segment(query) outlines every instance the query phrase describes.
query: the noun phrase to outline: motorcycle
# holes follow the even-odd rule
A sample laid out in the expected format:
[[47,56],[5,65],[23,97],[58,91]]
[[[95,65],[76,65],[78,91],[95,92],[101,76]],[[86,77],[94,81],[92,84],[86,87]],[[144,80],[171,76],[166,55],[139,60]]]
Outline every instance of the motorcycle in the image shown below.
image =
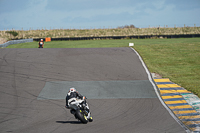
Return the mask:
[[71,109],[70,112],[74,115],[76,119],[80,120],[83,124],[87,124],[89,122],[87,121],[92,122],[93,120],[91,116],[91,113],[89,109],[89,107],[86,101],[86,98],[82,99],[76,99],[75,97],[75,99],[77,102],[76,106],[75,103],[72,107],[71,105]]
[[39,47],[37,48],[43,48],[44,43],[43,42],[39,42]]

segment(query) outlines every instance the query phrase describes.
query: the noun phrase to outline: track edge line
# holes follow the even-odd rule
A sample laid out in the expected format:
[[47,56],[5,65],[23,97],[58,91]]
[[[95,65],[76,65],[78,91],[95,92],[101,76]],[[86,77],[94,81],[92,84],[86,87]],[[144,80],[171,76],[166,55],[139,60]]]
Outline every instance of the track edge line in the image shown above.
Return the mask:
[[170,114],[179,124],[179,126],[180,124],[182,128],[183,127],[187,133],[190,133],[191,131],[188,127],[179,120],[172,111],[172,110],[168,108],[166,104],[165,104],[160,96],[160,94],[159,94],[157,86],[155,84],[154,80],[153,80],[151,75],[148,69],[143,60],[139,54],[134,48],[130,47],[137,55],[138,56],[140,61],[141,61],[142,65],[144,68],[148,76],[148,78],[153,87],[155,91],[157,96],[158,96],[158,100],[159,99],[161,103],[166,109]]

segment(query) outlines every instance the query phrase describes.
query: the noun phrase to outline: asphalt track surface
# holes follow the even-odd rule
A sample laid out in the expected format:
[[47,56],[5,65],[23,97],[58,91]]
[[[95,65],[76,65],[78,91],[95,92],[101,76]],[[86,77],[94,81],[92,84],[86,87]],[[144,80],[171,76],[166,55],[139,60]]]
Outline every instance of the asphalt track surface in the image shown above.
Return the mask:
[[[73,132],[93,132],[97,133],[108,132],[114,132],[119,133],[123,132],[138,133],[181,133],[186,132],[182,126],[175,120],[161,103],[157,96],[153,87],[150,83],[146,72],[141,62],[135,52],[130,48],[107,48],[51,49],[0,49],[0,133],[6,133],[10,132],[19,133],[50,133]],[[87,101],[90,107],[94,121],[87,124],[82,124],[75,119],[65,107],[65,96],[70,86],[75,86],[79,91],[88,97]]]

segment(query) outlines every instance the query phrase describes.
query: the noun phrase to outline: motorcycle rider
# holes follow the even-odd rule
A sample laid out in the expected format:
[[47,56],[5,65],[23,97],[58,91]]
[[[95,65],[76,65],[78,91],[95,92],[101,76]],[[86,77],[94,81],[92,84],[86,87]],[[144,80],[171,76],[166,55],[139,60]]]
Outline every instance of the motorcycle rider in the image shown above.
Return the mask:
[[42,38],[39,43],[39,47],[38,47],[39,49],[41,45],[43,49],[44,43]]
[[[64,106],[68,109],[70,109],[70,112],[73,114],[75,114],[75,110],[76,110],[78,105],[79,105],[80,102],[86,98],[79,93],[77,92],[75,88],[70,88],[70,89],[66,97],[66,106]],[[92,117],[90,116],[88,120],[91,122],[93,121]],[[90,113],[89,108],[87,105],[86,107],[88,111],[88,113],[89,111]]]

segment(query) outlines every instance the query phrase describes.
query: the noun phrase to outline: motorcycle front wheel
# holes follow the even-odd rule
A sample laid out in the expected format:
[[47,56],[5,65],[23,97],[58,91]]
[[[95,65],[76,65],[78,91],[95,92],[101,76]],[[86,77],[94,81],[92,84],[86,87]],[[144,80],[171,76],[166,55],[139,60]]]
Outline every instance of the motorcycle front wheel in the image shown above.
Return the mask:
[[75,116],[76,114],[76,116],[83,124],[87,124],[88,122],[88,120],[86,116],[81,110],[77,110]]

